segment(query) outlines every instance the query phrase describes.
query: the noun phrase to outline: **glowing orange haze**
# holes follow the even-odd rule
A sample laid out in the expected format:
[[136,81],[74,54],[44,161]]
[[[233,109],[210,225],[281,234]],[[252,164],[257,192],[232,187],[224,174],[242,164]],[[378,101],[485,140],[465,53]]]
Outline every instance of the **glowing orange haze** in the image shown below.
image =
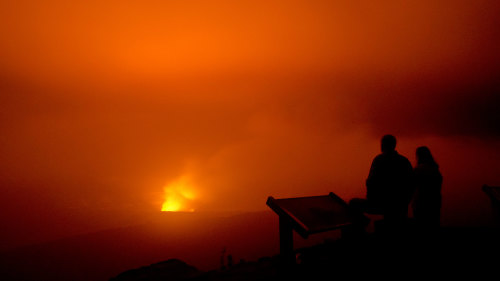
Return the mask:
[[160,211],[241,211],[264,210],[266,196],[295,196],[321,194],[333,191],[346,199],[364,195],[364,182],[371,160],[379,151],[379,137],[386,132],[398,136],[398,150],[414,162],[414,148],[427,144],[436,156],[444,176],[443,220],[447,224],[485,223],[488,219],[488,201],[478,190],[483,183],[500,184],[498,155],[500,151],[498,76],[500,61],[499,6],[497,1],[422,1],[411,4],[398,1],[252,1],[0,1],[0,185],[1,191],[0,208],[2,248],[141,221]]

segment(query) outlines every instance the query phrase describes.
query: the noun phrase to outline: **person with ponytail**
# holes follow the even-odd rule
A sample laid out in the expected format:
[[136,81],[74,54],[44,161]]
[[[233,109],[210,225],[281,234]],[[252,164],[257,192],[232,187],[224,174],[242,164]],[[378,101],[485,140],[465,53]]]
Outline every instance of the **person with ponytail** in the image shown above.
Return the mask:
[[417,148],[416,153],[416,157],[417,163],[414,169],[414,173],[416,189],[413,205],[412,204],[414,217],[418,226],[424,229],[430,230],[439,228],[440,224],[441,197],[442,176],[439,170],[439,166],[434,159],[428,147],[422,146]]

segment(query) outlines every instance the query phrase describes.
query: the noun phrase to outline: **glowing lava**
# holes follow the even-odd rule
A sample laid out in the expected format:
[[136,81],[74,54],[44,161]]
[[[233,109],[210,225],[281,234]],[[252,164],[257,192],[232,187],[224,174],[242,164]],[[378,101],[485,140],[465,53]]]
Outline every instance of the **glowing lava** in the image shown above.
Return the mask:
[[194,192],[192,188],[189,184],[189,181],[187,177],[184,176],[179,179],[169,184],[164,187],[165,197],[164,203],[162,205],[161,211],[168,212],[194,212],[193,201],[196,197]]

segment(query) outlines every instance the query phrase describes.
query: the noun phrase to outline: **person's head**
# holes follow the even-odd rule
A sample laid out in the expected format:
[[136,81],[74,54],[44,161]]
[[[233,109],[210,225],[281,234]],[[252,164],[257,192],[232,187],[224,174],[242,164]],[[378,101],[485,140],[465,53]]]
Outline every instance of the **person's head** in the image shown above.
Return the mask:
[[424,146],[423,146],[416,148],[416,152],[417,164],[430,164],[437,165],[428,147]]
[[382,137],[381,144],[381,151],[384,152],[390,152],[395,150],[396,146],[396,139],[394,136],[390,135],[385,135]]

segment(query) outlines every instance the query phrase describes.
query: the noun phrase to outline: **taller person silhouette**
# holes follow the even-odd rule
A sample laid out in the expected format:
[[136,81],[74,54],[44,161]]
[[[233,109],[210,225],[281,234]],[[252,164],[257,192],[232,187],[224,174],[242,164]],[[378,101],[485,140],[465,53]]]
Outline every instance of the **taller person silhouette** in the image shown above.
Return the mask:
[[411,164],[407,158],[401,155],[395,150],[396,146],[396,138],[391,135],[384,135],[381,141],[381,154],[377,155],[372,162],[368,177],[366,181],[366,199],[355,198],[350,201],[351,208],[355,214],[360,214],[364,212],[374,214],[383,214],[385,222],[392,223],[397,223],[405,220],[408,216],[408,206],[414,191],[413,172]]

